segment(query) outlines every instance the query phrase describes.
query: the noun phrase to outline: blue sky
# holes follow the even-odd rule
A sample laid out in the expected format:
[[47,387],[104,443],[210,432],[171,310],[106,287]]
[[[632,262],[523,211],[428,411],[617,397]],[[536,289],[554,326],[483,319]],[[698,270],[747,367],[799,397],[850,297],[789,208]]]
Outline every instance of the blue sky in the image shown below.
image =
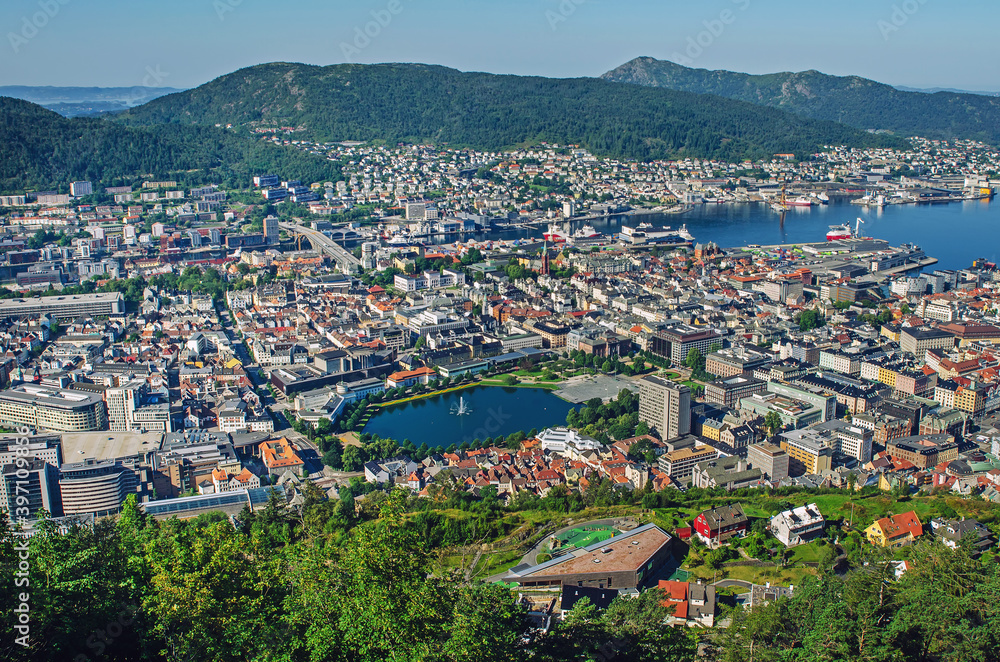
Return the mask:
[[273,61],[293,61],[324,65],[345,62],[427,62],[468,70],[561,77],[596,76],[641,54],[666,59],[682,57],[689,66],[760,73],[812,69],[838,75],[855,74],[897,85],[1000,91],[995,66],[1000,50],[994,31],[1000,17],[1000,2],[981,0],[732,0],[286,0],[4,0],[0,5],[0,84],[192,87],[244,66]]

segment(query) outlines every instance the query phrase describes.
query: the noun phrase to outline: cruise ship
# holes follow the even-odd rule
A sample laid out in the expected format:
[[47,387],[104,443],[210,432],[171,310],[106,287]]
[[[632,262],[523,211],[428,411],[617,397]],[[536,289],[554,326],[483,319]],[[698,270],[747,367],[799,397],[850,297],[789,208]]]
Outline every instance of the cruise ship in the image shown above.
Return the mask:
[[687,229],[686,224],[682,225],[678,230],[672,230],[669,226],[658,230],[648,223],[642,223],[637,228],[623,226],[621,232],[621,240],[635,245],[656,244],[662,244],[670,246],[679,246],[693,244],[694,238]]

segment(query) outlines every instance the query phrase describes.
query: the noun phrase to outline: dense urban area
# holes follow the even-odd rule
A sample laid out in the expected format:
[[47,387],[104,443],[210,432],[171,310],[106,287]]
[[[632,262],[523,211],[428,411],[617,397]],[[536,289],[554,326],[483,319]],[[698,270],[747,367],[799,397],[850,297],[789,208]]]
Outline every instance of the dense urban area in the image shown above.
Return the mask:
[[[339,181],[299,181],[297,172],[260,173],[237,186],[144,178],[119,186],[69,180],[57,190],[0,195],[0,384],[0,599],[8,630],[26,637],[0,646],[4,659],[336,660],[991,660],[1000,653],[1000,549],[1000,274],[973,239],[966,269],[939,269],[933,246],[891,245],[847,218],[810,244],[723,246],[691,236],[683,214],[707,204],[760,204],[777,213],[850,199],[855,217],[885,206],[991,199],[1000,187],[1000,152],[977,141],[914,140],[908,149],[831,147],[805,158],[790,154],[733,163],[696,159],[642,162],[596,157],[583,147],[546,144],[510,151],[298,140],[295,127],[255,127],[277,146],[336,162]],[[477,393],[524,397],[519,411],[470,406]],[[438,432],[439,419],[470,421],[462,435]],[[534,425],[558,402],[568,414]],[[622,216],[621,232],[593,227]],[[392,423],[418,411],[418,426]],[[675,228],[645,221],[667,215]]]

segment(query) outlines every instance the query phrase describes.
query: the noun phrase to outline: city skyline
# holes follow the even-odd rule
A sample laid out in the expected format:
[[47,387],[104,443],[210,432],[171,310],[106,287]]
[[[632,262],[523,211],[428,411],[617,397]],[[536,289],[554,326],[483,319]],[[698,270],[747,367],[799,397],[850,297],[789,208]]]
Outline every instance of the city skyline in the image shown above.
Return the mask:
[[[597,0],[514,0],[501,5],[480,0],[446,0],[427,7],[408,0],[377,0],[357,4],[300,0],[277,9],[249,0],[179,0],[169,5],[127,3],[112,0],[86,4],[65,0],[17,0],[0,7],[0,21],[6,41],[0,61],[0,85],[194,87],[241,68],[275,60],[324,65],[343,63],[418,62],[472,71],[554,77],[597,76],[638,56],[651,56],[699,68],[732,70],[757,74],[815,69],[833,75],[856,75],[899,86],[993,91],[1000,88],[975,66],[996,54],[988,29],[1000,8],[980,0],[963,1],[963,10],[926,0],[868,3],[854,0],[838,3],[836,15],[827,7],[780,0],[723,0],[692,6],[680,3],[629,2],[626,6]],[[94,38],[81,49],[79,34],[91,34]],[[934,49],[937,43],[949,43],[947,51]]]

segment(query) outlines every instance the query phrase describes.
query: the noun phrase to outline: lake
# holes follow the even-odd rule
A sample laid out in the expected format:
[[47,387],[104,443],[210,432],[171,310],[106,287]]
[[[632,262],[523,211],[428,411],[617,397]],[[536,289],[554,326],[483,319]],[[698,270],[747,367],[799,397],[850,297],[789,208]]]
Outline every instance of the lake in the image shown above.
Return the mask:
[[[534,428],[539,430],[565,424],[567,413],[575,406],[542,389],[477,386],[462,390],[403,403],[385,408],[370,420],[363,431],[402,442],[407,439],[419,446],[425,443],[431,448],[448,446],[499,435],[506,436],[519,431],[527,432]],[[460,397],[471,411],[469,415],[459,416],[452,413],[453,406],[458,407]]]
[[[842,199],[821,206],[792,208],[783,219],[763,203],[717,204],[700,205],[685,214],[669,215],[612,216],[589,222],[598,230],[605,233],[619,232],[623,224],[634,226],[641,222],[676,228],[684,223],[699,243],[714,242],[724,248],[757,244],[824,242],[828,226],[846,223],[854,225],[857,217],[863,218],[862,234],[886,240],[894,247],[906,242],[917,244],[940,262],[932,268],[957,269],[969,267],[974,259],[982,257],[994,262],[998,259],[997,241],[1000,237],[1000,201],[979,201],[926,205],[892,205],[880,210],[853,205]],[[474,234],[478,240],[490,239],[541,238],[544,226],[530,230],[494,231]],[[456,238],[443,236],[433,240],[438,243],[450,243]],[[574,232],[586,223],[576,220],[570,224]]]

